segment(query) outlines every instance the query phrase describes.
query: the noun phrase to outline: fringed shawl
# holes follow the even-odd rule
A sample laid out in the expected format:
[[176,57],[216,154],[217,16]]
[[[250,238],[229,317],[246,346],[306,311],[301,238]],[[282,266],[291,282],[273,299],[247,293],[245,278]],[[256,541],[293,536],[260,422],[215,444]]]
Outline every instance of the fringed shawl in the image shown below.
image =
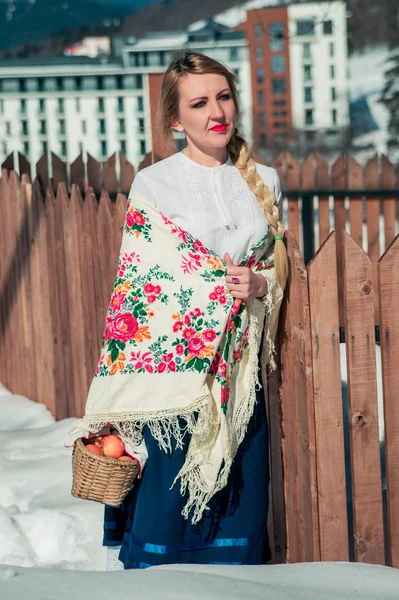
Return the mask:
[[199,521],[210,499],[226,485],[233,459],[242,440],[254,408],[256,387],[258,383],[258,354],[263,331],[263,363],[270,369],[274,367],[274,338],[282,292],[276,281],[273,265],[273,237],[269,233],[252,249],[240,264],[266,276],[269,290],[264,298],[251,300],[247,303],[233,298],[226,286],[226,265],[221,258],[161,213],[138,192],[133,190],[129,198],[116,278],[107,314],[100,359],[88,395],[84,417],[77,422],[65,442],[70,445],[79,437],[88,437],[108,426],[116,429],[143,464],[146,457],[141,428],[146,424],[163,450],[171,452],[173,439],[180,448],[187,431],[191,436],[185,462],[175,481],[180,481],[182,495],[188,492],[188,499],[182,515],[187,518],[192,510],[192,523]]

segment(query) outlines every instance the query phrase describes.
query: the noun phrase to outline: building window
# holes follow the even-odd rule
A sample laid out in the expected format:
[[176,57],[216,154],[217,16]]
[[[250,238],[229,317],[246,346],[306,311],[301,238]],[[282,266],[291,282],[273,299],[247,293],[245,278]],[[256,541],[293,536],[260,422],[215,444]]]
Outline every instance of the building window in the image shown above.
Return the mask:
[[60,98],[58,100],[58,112],[62,114],[65,112],[65,106],[64,99]]
[[5,124],[6,134],[7,136],[11,136],[12,134],[11,122],[8,122],[8,120]]
[[332,101],[336,101],[337,98],[336,93],[336,88],[334,87],[332,88],[331,89],[331,99]]
[[103,157],[107,157],[107,143],[106,141],[102,141],[100,142],[101,150],[101,156]]
[[330,65],[330,75],[331,79],[334,79],[335,77],[335,65]]
[[102,134],[106,134],[106,128],[105,119],[99,119],[99,133]]
[[23,142],[23,153],[26,157],[29,156],[30,152],[30,146],[29,142],[25,142],[27,141]]
[[309,87],[305,87],[304,90],[304,101],[305,103],[309,103],[313,102],[313,89]]
[[304,75],[304,79],[305,81],[309,81],[312,80],[312,66],[310,65],[304,65],[303,70]]
[[4,100],[1,99],[0,102],[0,113],[3,114],[4,112]]
[[264,91],[262,90],[258,90],[257,95],[257,102],[259,106],[264,106]]
[[330,57],[334,57],[335,52],[334,43],[331,42],[329,45],[329,55]]
[[59,120],[59,134],[61,135],[65,135],[66,133],[65,120]]
[[138,96],[137,99],[137,111],[140,112],[144,110],[143,96]]
[[272,92],[274,95],[281,94],[285,94],[286,92],[286,86],[285,79],[273,79],[272,82]]
[[308,125],[312,125],[314,121],[313,120],[313,109],[306,109],[305,112],[305,124]]
[[78,145],[79,153],[82,154],[83,152],[83,142],[80,141]]
[[28,134],[28,121],[24,120],[22,120],[21,123],[22,135],[27,136]]
[[272,70],[273,73],[283,73],[285,70],[285,57],[281,55],[274,55],[276,56],[272,56],[271,62]]
[[26,114],[26,108],[27,106],[25,98],[20,101],[20,111],[22,114]]
[[141,140],[140,143],[140,153],[141,155],[145,155],[146,153],[146,145],[145,140]]
[[76,112],[78,112],[79,113],[81,109],[81,105],[80,98],[76,98],[75,105],[76,103]]
[[86,120],[83,120],[82,123],[82,133],[84,136],[87,132],[87,124]]
[[262,147],[266,147],[267,141],[266,135],[265,133],[261,133],[259,137],[259,145]]
[[46,122],[45,120],[40,120],[39,123],[39,131],[40,135],[47,135],[47,131]]
[[236,61],[239,59],[239,55],[238,48],[234,47],[235,48],[230,48],[229,55],[231,61]]
[[307,42],[303,44],[303,59],[310,59],[311,57],[311,44],[308,42]]
[[64,157],[68,156],[67,155],[67,145],[66,141],[62,141],[60,145],[60,148],[61,154]]
[[283,129],[288,127],[288,123],[284,121],[277,121],[274,123],[274,127],[279,129]]
[[138,133],[144,133],[144,120],[143,118],[139,118],[138,121]]
[[270,45],[272,52],[281,52],[284,48],[284,24],[280,22],[274,22],[276,23],[271,23],[269,27],[269,31]]
[[48,145],[47,141],[43,141],[42,144],[42,155],[47,155],[48,151]]
[[45,100],[42,98],[40,98],[39,101],[39,113],[41,114],[45,113]]
[[256,23],[254,29],[255,39],[259,40],[262,39],[262,32],[263,28],[261,23]]
[[287,115],[287,111],[281,110],[277,111],[276,110],[273,114],[273,116],[278,117],[286,117]]
[[326,34],[332,34],[333,32],[333,23],[331,20],[327,20],[323,22],[323,33]]
[[256,71],[256,76],[257,84],[263,84],[264,80],[264,69],[262,68],[258,68]]
[[119,119],[119,132],[120,134],[124,134],[126,133],[125,124],[125,120],[123,119]]
[[332,125],[337,125],[337,111],[336,109],[332,109],[331,114]]
[[258,119],[259,127],[262,129],[266,127],[266,121],[265,114],[264,112],[260,112],[259,114],[258,112]]
[[296,35],[299,36],[313,36],[315,32],[315,24],[313,20],[300,20],[296,21]]
[[104,98],[100,97],[102,98],[98,98],[98,111],[99,113],[103,113],[105,110]]
[[273,106],[284,106],[286,105],[286,101],[284,100],[274,100],[273,102]]
[[120,151],[125,157],[127,153],[126,141],[125,140],[121,140],[120,143]]
[[263,60],[263,49],[261,46],[257,46],[256,49],[256,62],[262,62]]
[[117,108],[118,112],[124,112],[124,98],[122,97],[118,97],[117,102]]

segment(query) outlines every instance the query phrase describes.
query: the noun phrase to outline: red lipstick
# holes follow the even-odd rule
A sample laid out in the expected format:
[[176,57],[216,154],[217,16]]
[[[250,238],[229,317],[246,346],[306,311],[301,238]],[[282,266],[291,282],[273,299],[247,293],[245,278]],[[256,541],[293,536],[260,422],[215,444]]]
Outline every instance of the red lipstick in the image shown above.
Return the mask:
[[225,124],[218,124],[211,128],[212,131],[221,132],[225,132],[227,129],[227,125]]

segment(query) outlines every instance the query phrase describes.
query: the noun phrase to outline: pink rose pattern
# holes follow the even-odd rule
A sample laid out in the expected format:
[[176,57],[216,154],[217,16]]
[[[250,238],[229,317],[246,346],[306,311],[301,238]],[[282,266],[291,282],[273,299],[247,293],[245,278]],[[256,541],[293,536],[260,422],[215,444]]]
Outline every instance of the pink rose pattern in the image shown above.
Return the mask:
[[[187,275],[199,270],[206,282],[215,284],[208,293],[208,302],[206,306],[192,306],[193,289],[180,287],[180,291],[173,294],[181,309],[171,316],[170,325],[165,325],[165,334],[153,340],[150,322],[161,304],[167,305],[170,299],[163,289],[162,281],[175,281],[173,276],[156,265],[144,273],[139,268],[141,261],[140,255],[134,252],[120,254],[116,279],[106,318],[102,352],[95,376],[107,376],[117,374],[145,373],[154,374],[193,371],[212,374],[221,385],[221,409],[226,413],[230,396],[230,379],[232,371],[238,364],[248,343],[248,326],[243,328],[242,317],[246,309],[246,304],[232,297],[225,284],[226,267],[218,256],[162,214],[164,223],[179,240],[178,249],[182,254],[181,269]],[[137,239],[141,237],[151,243],[150,234],[152,227],[145,211],[137,208],[128,203],[125,224],[125,232]],[[264,245],[263,239],[241,264],[259,270],[273,266],[269,259],[258,260],[257,253]],[[223,332],[220,321],[214,318],[216,309],[220,312],[220,306],[228,316]]]

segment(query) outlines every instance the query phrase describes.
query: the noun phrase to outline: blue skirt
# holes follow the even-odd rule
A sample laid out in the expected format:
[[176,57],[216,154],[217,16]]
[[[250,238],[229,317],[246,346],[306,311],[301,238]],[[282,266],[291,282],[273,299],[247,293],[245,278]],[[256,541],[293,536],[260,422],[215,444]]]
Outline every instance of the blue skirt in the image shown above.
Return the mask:
[[103,546],[121,546],[119,557],[125,569],[144,568],[157,565],[181,563],[200,564],[230,564],[243,565],[264,564],[271,559],[267,528],[269,472],[268,443],[268,431],[263,390],[258,390],[257,401],[244,439],[238,450],[229,477],[227,486],[216,494],[209,504],[210,510],[206,511],[200,522],[195,525],[182,517],[181,513],[188,496],[181,496],[179,482],[170,490],[171,485],[183,464],[190,437],[186,436],[184,447],[167,454],[161,450],[147,428],[143,429],[149,455],[142,479],[137,482],[120,507],[105,506]]

